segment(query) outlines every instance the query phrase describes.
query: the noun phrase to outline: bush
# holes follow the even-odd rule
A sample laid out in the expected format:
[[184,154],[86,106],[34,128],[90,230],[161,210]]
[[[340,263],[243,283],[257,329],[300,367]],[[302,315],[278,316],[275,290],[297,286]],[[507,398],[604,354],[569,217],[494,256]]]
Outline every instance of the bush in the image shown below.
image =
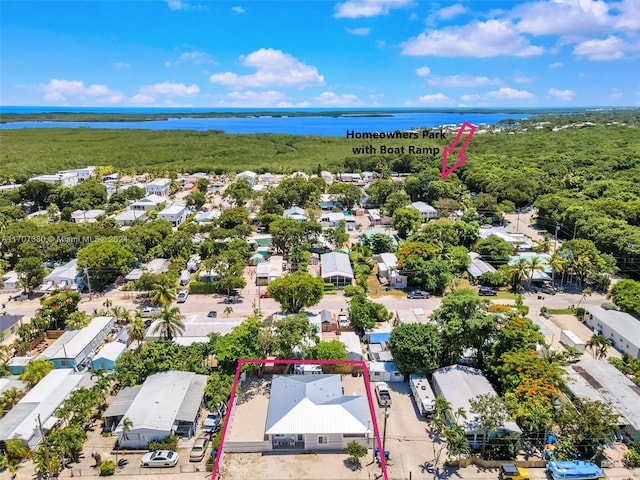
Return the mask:
[[160,441],[154,441],[150,442],[148,447],[149,451],[162,450],[176,450],[177,448],[178,437],[175,435],[171,435]]
[[105,460],[100,466],[99,475],[102,476],[111,476],[115,474],[115,468],[116,466],[114,461],[112,460]]
[[610,302],[604,302],[601,304],[601,308],[602,308],[605,310],[618,310],[617,306],[614,303]]
[[356,285],[357,286],[351,285],[347,285],[346,287],[345,285],[343,292],[345,296],[350,297],[351,297],[358,294],[364,294],[365,290],[361,287]]
[[200,294],[221,293],[223,290],[217,282],[211,282],[191,281],[189,287],[191,293]]
[[576,309],[576,314],[580,319],[584,318],[585,312],[586,312],[584,308],[580,307]]
[[219,429],[212,441],[212,450],[218,450],[220,444],[222,439],[222,429]]
[[488,460],[513,460],[516,458],[522,447],[520,438],[518,434],[512,432],[489,440],[486,447],[484,458]]
[[360,458],[364,457],[367,453],[367,449],[358,442],[356,441],[351,441],[347,443],[347,452],[352,460],[356,463],[360,463]]

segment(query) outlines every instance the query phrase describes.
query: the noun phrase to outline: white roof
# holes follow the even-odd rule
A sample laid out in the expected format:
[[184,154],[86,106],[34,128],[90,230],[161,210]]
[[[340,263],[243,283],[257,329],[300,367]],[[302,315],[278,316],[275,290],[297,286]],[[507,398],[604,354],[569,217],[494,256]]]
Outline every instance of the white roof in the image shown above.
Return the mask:
[[94,219],[101,215],[105,214],[107,212],[102,209],[92,209],[88,210],[77,210],[71,213],[71,217],[82,219]]
[[[192,403],[199,405],[204,395],[205,375],[197,375],[191,372],[173,371],[166,371],[151,375],[145,381],[127,410],[123,418],[129,418],[133,423],[133,430],[149,429],[170,432],[176,420],[193,421],[196,417],[180,419],[180,412],[183,408],[183,404]],[[115,432],[122,431],[120,424]],[[192,389],[192,385],[198,387]]]
[[[470,400],[480,395],[486,394],[491,395],[497,394],[485,376],[483,372],[477,369],[460,365],[453,365],[437,369],[433,374],[433,379],[435,390],[441,392],[442,396],[450,403],[452,412],[462,407],[467,415],[467,419],[459,418],[458,423],[470,432],[475,431],[478,427],[475,415],[470,412]],[[522,432],[515,422],[507,421],[504,425],[504,429],[520,433]]]
[[119,342],[112,342],[105,344],[103,348],[98,352],[93,360],[94,363],[98,363],[97,360],[102,359],[109,360],[115,362],[126,349],[126,344]]
[[141,210],[126,210],[118,214],[113,217],[116,221],[129,220],[133,221],[146,216],[146,212]]
[[620,337],[624,338],[627,343],[635,347],[640,349],[640,321],[633,317],[627,313],[613,310],[606,310],[598,306],[586,305],[585,310],[589,313],[603,325],[605,325],[619,336],[614,339],[616,343],[620,343]]
[[388,253],[383,253],[379,254],[382,263],[389,269],[393,269],[397,268],[397,258],[395,254],[386,252]]
[[[195,338],[206,338],[205,342],[208,342],[208,335],[215,332],[224,335],[230,332],[234,328],[242,323],[242,318],[211,318],[206,316],[196,315],[192,315],[184,318],[182,322],[185,328],[183,333],[178,332],[175,339],[176,343],[184,344],[187,342],[196,343]],[[148,340],[161,339],[161,331],[153,333],[155,328],[162,320],[157,318],[150,326],[144,338]]]
[[171,182],[172,181],[168,178],[159,178],[145,184],[148,186],[157,186],[164,187],[170,184]]
[[66,280],[73,284],[75,280],[78,275],[77,270],[77,259],[73,259],[64,265],[57,267],[43,279],[43,284],[51,281],[57,283],[61,281]]
[[418,210],[422,212],[437,212],[437,210],[432,206],[424,202],[420,201],[416,202],[414,202],[410,204],[411,207]]
[[370,431],[370,418],[368,402],[364,396],[343,396],[341,379],[340,375],[317,374],[319,375],[274,375],[272,380],[265,434],[338,434],[342,433],[365,434]]
[[342,332],[340,335],[339,340],[346,346],[348,358],[351,360],[362,360],[363,356],[362,351],[362,347],[359,338],[356,333],[352,332]]
[[41,354],[41,358],[52,359],[74,359],[90,345],[92,341],[104,331],[112,327],[114,321],[113,317],[95,317],[84,329],[67,331],[60,337]]
[[181,213],[185,211],[187,207],[183,205],[174,204],[165,208],[158,213],[158,215],[176,215]]
[[350,261],[348,255],[344,253],[334,252],[329,252],[331,253],[322,254],[321,259],[322,277],[324,278],[338,275],[350,278],[354,278]]
[[[49,373],[20,400],[16,406],[0,420],[0,440],[6,440],[17,436],[27,441],[39,435],[37,431],[37,421],[38,415],[43,424],[47,423],[71,392],[77,387],[84,377],[84,374],[77,374],[71,369],[55,369]],[[35,446],[39,441],[30,442],[31,447]]]
[[493,266],[483,260],[478,253],[474,252],[469,252],[469,256],[471,260],[471,262],[467,268],[468,273],[474,277],[478,277],[487,272],[495,272],[496,270]]
[[155,194],[150,194],[134,202],[132,205],[140,206],[153,205],[157,205],[166,202],[166,198],[159,196]]

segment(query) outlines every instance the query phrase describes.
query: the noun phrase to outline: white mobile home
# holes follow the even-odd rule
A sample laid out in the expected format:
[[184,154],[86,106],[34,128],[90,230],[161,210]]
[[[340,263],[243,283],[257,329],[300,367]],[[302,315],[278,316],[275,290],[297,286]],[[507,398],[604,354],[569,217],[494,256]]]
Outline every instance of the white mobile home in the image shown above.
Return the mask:
[[620,351],[628,354],[634,358],[640,358],[640,321],[626,313],[613,310],[606,310],[600,307],[588,305],[585,309],[584,321],[587,326],[609,339],[614,347]]

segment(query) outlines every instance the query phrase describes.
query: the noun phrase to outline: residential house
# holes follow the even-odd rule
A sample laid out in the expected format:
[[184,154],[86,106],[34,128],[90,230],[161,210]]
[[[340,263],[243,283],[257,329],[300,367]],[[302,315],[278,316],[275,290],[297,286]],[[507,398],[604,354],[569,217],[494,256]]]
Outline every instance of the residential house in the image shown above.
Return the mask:
[[469,252],[468,254],[471,260],[470,264],[467,268],[468,273],[472,278],[476,279],[485,273],[492,272],[496,272],[496,269],[491,265],[483,260],[479,254],[475,252]]
[[95,171],[96,167],[94,166],[88,166],[88,167],[76,169],[64,170],[57,172],[60,174],[71,174],[76,176],[78,180],[78,183],[81,183],[92,177]]
[[358,183],[362,181],[362,176],[358,173],[339,173],[337,176],[337,180],[341,182],[352,183]]
[[270,441],[274,450],[297,450],[301,451],[336,450],[344,450],[349,442],[356,441],[369,448],[372,431],[368,400],[363,396],[344,396],[340,375],[316,374],[314,375],[274,375],[272,379],[265,433],[265,438]]
[[105,215],[106,211],[102,209],[92,209],[88,210],[76,210],[71,213],[71,222],[76,223],[95,223],[99,217]]
[[[173,341],[178,344],[184,346],[188,346],[194,343],[208,343],[210,340],[209,335],[214,332],[223,335],[231,332],[231,330],[242,323],[243,318],[211,318],[207,316],[195,315],[191,315],[181,319],[185,329],[174,336]],[[161,319],[156,319],[149,327],[144,337],[144,341],[158,341],[163,340],[162,332],[160,328]]]
[[168,271],[170,264],[170,260],[161,258],[157,258],[152,260],[145,265],[140,268],[136,268],[127,274],[125,278],[126,281],[134,281],[140,279],[143,273],[148,273],[155,274],[164,273]]
[[354,275],[348,255],[344,253],[335,252],[331,252],[321,255],[321,274],[322,278],[325,283],[331,283],[338,288],[353,284]]
[[0,313],[0,341],[8,338],[12,335],[16,333],[18,327],[22,325],[22,319],[25,315],[13,315],[5,313]]
[[345,345],[347,352],[347,356],[349,360],[363,360],[363,352],[360,340],[355,332],[342,332],[339,337],[340,342],[341,342]]
[[10,293],[17,292],[21,287],[19,277],[17,272],[13,271],[9,271],[2,275],[3,287],[3,291],[6,293]]
[[618,351],[629,354],[632,358],[640,359],[640,321],[632,316],[626,313],[613,310],[606,310],[597,306],[585,305],[584,323],[591,329],[607,338]]
[[218,210],[212,210],[204,212],[198,212],[193,220],[199,225],[205,223],[210,223],[215,221],[221,216],[221,212]]
[[177,227],[183,223],[186,219],[188,211],[187,205],[184,205],[175,204],[167,207],[158,213],[158,219],[164,220],[169,222],[175,227]]
[[504,228],[482,227],[479,230],[479,236],[481,239],[485,239],[492,235],[495,235],[510,244],[516,249],[522,251],[531,251],[534,245],[531,239],[529,239],[525,234],[520,234],[508,233]]
[[339,226],[343,223],[347,231],[351,231],[355,230],[356,220],[354,216],[347,212],[329,212],[325,211],[321,213],[320,221],[322,228],[334,228]]
[[419,211],[422,218],[425,221],[438,218],[438,212],[435,208],[428,204],[419,200],[418,202],[414,202],[409,205],[410,208],[413,208]]
[[167,178],[157,178],[146,184],[145,188],[147,195],[154,194],[163,197],[167,197],[170,193],[171,179]]
[[600,401],[612,407],[613,411],[619,415],[618,422],[620,432],[627,436],[635,442],[640,442],[640,389],[622,372],[605,360],[585,359],[564,368],[566,369],[568,377],[565,383],[572,396],[594,401]]
[[391,288],[398,289],[403,289],[407,287],[408,277],[400,272],[398,271],[396,254],[391,253],[382,253],[376,256],[379,258],[378,267],[378,276],[381,282]]
[[400,309],[396,310],[394,319],[395,325],[399,325],[417,323],[423,324],[430,323],[429,317],[422,308],[410,308],[408,309]]
[[136,221],[140,221],[145,219],[147,215],[147,212],[142,210],[125,210],[111,217],[122,227],[130,226]]
[[38,181],[50,184],[56,185],[67,188],[73,187],[79,184],[80,182],[79,178],[76,174],[67,172],[69,173],[46,174],[44,175],[35,176],[29,179],[29,181]]
[[[105,412],[105,428],[114,431],[117,435],[120,448],[146,449],[151,441],[163,439],[173,434],[189,437],[195,435],[200,410],[202,406],[207,376],[190,372],[176,371],[164,371],[149,376],[142,385],[123,388]],[[125,419],[130,420],[133,426],[126,432],[122,426]]]
[[379,228],[371,228],[361,234],[360,237],[361,244],[363,244],[365,239],[368,240],[374,235],[383,235],[389,238],[392,246],[396,247],[398,244],[397,240],[394,235],[387,231],[383,229]]
[[320,199],[320,206],[322,210],[342,209],[343,207],[340,201],[336,197],[335,195],[331,194],[321,194]]
[[125,344],[114,340],[113,342],[107,343],[102,347],[91,361],[92,369],[97,370],[102,369],[106,371],[112,371],[115,367],[116,361],[120,358],[127,348]]
[[272,282],[272,281],[282,277],[283,273],[284,258],[281,256],[271,256],[267,261],[263,261],[257,265],[256,272],[256,286],[266,286]]
[[73,259],[64,265],[57,267],[43,279],[43,284],[33,290],[40,293],[59,289],[62,290],[68,289],[81,291],[84,289],[85,285],[82,272],[79,272],[77,266],[77,259]]
[[541,318],[532,315],[528,315],[527,318],[529,318],[534,324],[538,326],[540,332],[545,338],[545,342],[550,346],[553,344],[554,336],[553,332],[545,323]]
[[372,361],[367,364],[370,382],[401,382],[405,381],[405,377],[399,370],[397,366],[394,362],[384,361]]
[[333,180],[333,176],[331,172],[327,171],[321,171],[320,174],[320,178],[322,178],[325,182],[328,185],[332,184]]
[[12,375],[20,375],[25,371],[26,367],[35,357],[31,356],[21,356],[19,357],[13,357],[8,360],[7,364],[7,368]]
[[166,198],[155,194],[151,194],[137,200],[128,207],[133,210],[140,211],[146,211],[146,212],[162,208],[166,202]]
[[114,317],[106,316],[92,318],[88,326],[78,330],[67,330],[38,357],[52,362],[55,369],[75,368],[80,369],[88,363],[94,353],[114,327]]
[[[458,425],[464,428],[467,438],[474,448],[480,448],[484,433],[479,422],[477,414],[472,413],[470,401],[480,395],[497,395],[495,391],[485,376],[483,372],[477,369],[461,365],[454,365],[437,369],[433,374],[432,380],[434,393],[439,397],[443,397],[451,406],[451,411],[455,412],[462,408],[467,417],[457,417]],[[508,419],[505,423],[489,433],[490,438],[503,435],[508,432],[522,434],[521,430],[515,422]]]
[[257,183],[258,178],[258,174],[252,171],[244,171],[236,175],[235,180],[236,181],[245,180],[251,185],[253,185]]
[[304,209],[299,207],[294,207],[284,210],[283,214],[283,218],[291,218],[300,222],[307,221],[309,218]]
[[[42,432],[47,433],[61,421],[55,416],[55,412],[60,408],[71,392],[80,386],[87,376],[83,374],[77,374],[71,369],[52,370],[26,394],[0,421],[0,442],[4,442],[10,439],[17,438],[25,441],[29,449],[34,449],[42,440]],[[38,427],[42,425],[42,430]]]

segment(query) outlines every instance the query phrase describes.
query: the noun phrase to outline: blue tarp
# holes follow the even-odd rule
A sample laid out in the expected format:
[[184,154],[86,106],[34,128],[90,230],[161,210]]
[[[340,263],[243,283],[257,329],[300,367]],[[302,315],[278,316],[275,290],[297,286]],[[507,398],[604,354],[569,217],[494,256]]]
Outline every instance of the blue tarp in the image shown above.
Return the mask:
[[388,342],[390,337],[390,333],[372,333],[370,334],[369,335],[369,343],[373,343],[371,344],[377,343]]
[[548,469],[555,480],[561,480],[565,479],[576,480],[593,480],[603,478],[605,477],[601,469],[596,465],[590,462],[582,461],[561,461],[557,462],[548,462]]

